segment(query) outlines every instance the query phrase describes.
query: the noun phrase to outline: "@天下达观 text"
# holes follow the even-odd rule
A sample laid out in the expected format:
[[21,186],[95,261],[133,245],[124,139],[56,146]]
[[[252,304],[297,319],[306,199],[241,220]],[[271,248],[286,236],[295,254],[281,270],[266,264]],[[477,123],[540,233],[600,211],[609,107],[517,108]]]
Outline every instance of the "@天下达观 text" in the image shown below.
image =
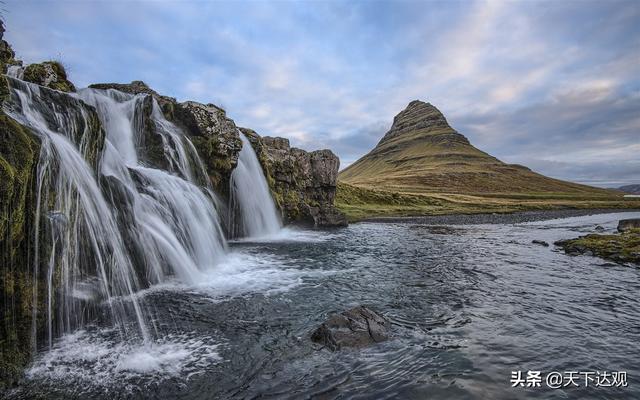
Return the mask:
[[627,374],[625,371],[566,371],[562,372],[554,371],[548,373],[544,373],[540,371],[512,371],[510,382],[512,387],[539,388],[546,387],[554,389],[576,387],[628,387]]

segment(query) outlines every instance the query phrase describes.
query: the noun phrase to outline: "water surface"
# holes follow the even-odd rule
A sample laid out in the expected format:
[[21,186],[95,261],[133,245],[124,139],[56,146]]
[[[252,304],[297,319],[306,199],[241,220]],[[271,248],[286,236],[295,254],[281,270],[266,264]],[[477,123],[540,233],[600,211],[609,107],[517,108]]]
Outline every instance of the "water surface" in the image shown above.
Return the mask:
[[[617,213],[516,224],[462,225],[440,228],[409,221],[394,223],[362,223],[334,231],[285,231],[267,240],[232,242],[231,255],[196,284],[167,283],[144,291],[142,295],[155,314],[154,327],[161,338],[146,346],[120,338],[116,331],[94,326],[59,339],[53,350],[39,354],[22,385],[8,396],[14,398],[149,398],[193,399],[230,398],[348,398],[483,399],[542,398],[547,399],[640,398],[640,269],[586,256],[568,256],[554,246],[544,247],[530,243],[534,239],[550,242],[592,232],[597,224],[612,232],[620,218],[640,217],[640,213]],[[339,312],[362,303],[384,314],[394,322],[392,340],[365,349],[330,352],[310,342],[309,333],[332,312]],[[627,371],[629,384],[627,388],[524,389],[510,387],[512,370],[567,371]]]

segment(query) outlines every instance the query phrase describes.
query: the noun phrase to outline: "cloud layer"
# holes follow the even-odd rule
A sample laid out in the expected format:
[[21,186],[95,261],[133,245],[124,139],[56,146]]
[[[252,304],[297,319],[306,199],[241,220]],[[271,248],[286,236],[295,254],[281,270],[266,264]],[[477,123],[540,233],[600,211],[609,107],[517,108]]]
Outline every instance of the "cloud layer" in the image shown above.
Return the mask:
[[250,127],[265,135],[289,137],[295,146],[310,149],[330,147],[340,156],[344,167],[370,150],[389,127],[393,117],[413,99],[427,100],[441,109],[455,129],[466,135],[476,146],[508,162],[524,164],[549,176],[603,186],[640,182],[640,166],[637,155],[640,148],[640,5],[637,1],[579,2],[325,2],[207,2],[185,1],[135,2],[6,2],[7,38],[27,63],[58,57],[67,65],[73,82],[82,87],[94,82],[143,80],[159,91],[182,100],[190,99],[222,105],[239,125]]

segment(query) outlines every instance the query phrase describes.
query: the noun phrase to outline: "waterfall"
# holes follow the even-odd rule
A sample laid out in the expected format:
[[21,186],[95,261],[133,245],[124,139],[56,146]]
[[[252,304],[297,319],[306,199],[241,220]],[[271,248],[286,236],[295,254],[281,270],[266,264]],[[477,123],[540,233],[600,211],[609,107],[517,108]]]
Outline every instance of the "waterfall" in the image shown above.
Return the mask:
[[8,66],[6,75],[13,78],[19,79],[23,79],[24,70],[24,66],[15,65],[11,65],[9,66]]
[[252,145],[243,133],[238,130],[242,143],[242,148],[239,155],[238,163],[231,176],[230,187],[230,197],[232,221],[231,225],[236,236],[260,237],[270,235],[278,232],[282,226],[263,171]]
[[[165,119],[156,101],[147,95],[132,95],[112,90],[84,89],[71,96],[8,77],[11,89],[11,100],[4,105],[7,114],[30,129],[41,139],[41,150],[37,173],[34,272],[34,300],[38,297],[37,281],[46,283],[47,340],[50,347],[54,336],[71,331],[103,315],[105,308],[114,325],[127,337],[138,336],[146,341],[149,337],[149,312],[137,293],[141,288],[176,277],[187,283],[197,282],[203,272],[216,264],[227,251],[215,204],[217,200],[209,185],[203,165],[190,141],[177,126]],[[160,161],[146,154],[146,141],[159,137],[161,145]],[[34,342],[37,309],[34,301]],[[154,162],[161,162],[164,169],[160,169]]]

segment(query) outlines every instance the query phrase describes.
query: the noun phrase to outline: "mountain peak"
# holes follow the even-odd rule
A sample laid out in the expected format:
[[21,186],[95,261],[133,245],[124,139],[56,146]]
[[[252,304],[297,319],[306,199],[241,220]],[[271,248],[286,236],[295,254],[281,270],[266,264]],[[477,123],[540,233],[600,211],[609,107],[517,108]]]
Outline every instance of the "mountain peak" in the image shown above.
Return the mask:
[[430,103],[419,100],[412,100],[407,107],[395,116],[390,130],[386,133],[381,142],[406,132],[422,129],[441,128],[445,128],[452,129],[444,116],[437,108]]

